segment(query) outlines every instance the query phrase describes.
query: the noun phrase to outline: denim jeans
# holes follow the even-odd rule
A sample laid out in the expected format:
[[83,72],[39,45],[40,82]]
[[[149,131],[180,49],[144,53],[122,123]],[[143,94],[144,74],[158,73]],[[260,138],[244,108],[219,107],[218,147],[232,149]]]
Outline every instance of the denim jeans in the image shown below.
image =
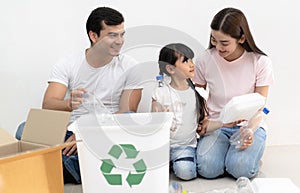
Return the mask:
[[[74,155],[68,156],[62,154],[62,157],[63,165],[69,172],[72,175],[76,182],[73,183],[81,183],[81,179],[79,167],[78,155]],[[26,122],[23,122],[18,126],[15,137],[20,140],[24,129],[25,123]],[[65,137],[65,141],[74,133],[68,130]]]
[[[62,157],[63,165],[69,172],[73,177],[75,179],[76,183],[81,183],[81,178],[79,165],[79,161],[78,154],[74,155],[67,156],[63,154],[62,153]],[[72,134],[73,136],[73,132],[69,131],[67,131],[65,138],[65,142]]]
[[170,159],[172,166],[173,164],[173,169],[175,176],[183,180],[189,180],[193,179],[197,177],[196,164],[196,148],[195,148],[188,146],[181,146],[177,147],[171,147],[170,150]]
[[240,129],[236,126],[232,128],[221,128],[217,130],[213,133],[209,135],[200,138],[197,148],[197,170],[199,175],[206,178],[215,178],[225,173],[225,171],[231,175],[236,178],[243,176],[249,178],[251,178],[258,174],[259,168],[259,162],[263,154],[265,148],[266,134],[265,130],[261,127],[257,129],[254,133],[253,142],[251,146],[243,150],[237,149],[229,143],[229,139],[233,133]]

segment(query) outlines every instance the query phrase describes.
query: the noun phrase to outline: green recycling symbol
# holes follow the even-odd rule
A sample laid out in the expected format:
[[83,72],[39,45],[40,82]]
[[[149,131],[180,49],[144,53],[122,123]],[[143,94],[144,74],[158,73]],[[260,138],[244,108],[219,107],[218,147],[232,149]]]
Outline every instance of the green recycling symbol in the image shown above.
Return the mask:
[[[101,171],[107,182],[111,185],[122,185],[122,175],[120,174],[112,174],[111,171],[116,167],[111,159],[102,159],[102,164],[100,168]],[[135,159],[140,151],[137,151],[134,145],[130,144],[120,144],[118,145],[113,145],[109,151],[108,154],[114,158],[119,160],[119,158],[123,152],[125,153],[126,157],[126,159]],[[147,169],[145,162],[141,159],[133,163],[133,166],[136,172],[135,173],[129,172],[126,178],[126,180],[130,187],[132,187],[132,185],[137,185],[141,183]]]

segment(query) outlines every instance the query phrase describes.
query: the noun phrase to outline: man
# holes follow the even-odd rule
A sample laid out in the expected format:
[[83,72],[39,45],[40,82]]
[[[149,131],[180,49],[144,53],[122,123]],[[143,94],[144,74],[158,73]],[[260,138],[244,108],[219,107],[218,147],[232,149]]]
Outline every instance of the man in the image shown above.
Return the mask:
[[[92,11],[86,23],[86,29],[91,45],[89,48],[82,52],[65,57],[55,65],[48,81],[48,86],[45,93],[43,103],[43,109],[47,109],[69,111],[73,112],[70,123],[88,110],[84,107],[85,96],[94,95],[97,100],[101,101],[110,113],[115,113],[136,112],[141,98],[142,87],[140,86],[141,80],[134,67],[137,63],[134,59],[125,55],[119,53],[124,42],[124,19],[121,13],[111,8],[105,7],[99,7]],[[65,183],[81,183],[76,145],[65,148],[63,152],[64,177]],[[66,142],[70,142],[76,140],[75,135],[69,130],[66,136]]]

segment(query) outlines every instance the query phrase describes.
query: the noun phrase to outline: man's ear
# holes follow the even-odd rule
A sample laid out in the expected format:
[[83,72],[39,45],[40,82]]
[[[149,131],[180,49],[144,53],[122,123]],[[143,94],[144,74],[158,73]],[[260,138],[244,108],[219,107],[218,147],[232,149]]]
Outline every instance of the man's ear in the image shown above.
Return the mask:
[[244,33],[239,40],[238,43],[243,44],[246,40]]
[[175,66],[173,65],[168,65],[170,64],[166,65],[166,69],[169,74],[174,74],[175,72]]
[[94,45],[96,42],[98,37],[97,33],[93,32],[94,31],[89,31],[88,35],[89,33],[89,37],[93,43]]

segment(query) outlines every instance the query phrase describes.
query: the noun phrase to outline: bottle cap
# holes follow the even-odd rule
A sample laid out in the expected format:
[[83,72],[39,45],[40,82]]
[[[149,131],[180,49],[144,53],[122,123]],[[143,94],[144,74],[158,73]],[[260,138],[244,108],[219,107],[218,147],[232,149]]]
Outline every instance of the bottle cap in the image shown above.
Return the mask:
[[264,107],[262,111],[267,115],[270,111],[268,108]]
[[156,80],[163,80],[163,76],[162,75],[158,75],[157,77],[156,75]]

